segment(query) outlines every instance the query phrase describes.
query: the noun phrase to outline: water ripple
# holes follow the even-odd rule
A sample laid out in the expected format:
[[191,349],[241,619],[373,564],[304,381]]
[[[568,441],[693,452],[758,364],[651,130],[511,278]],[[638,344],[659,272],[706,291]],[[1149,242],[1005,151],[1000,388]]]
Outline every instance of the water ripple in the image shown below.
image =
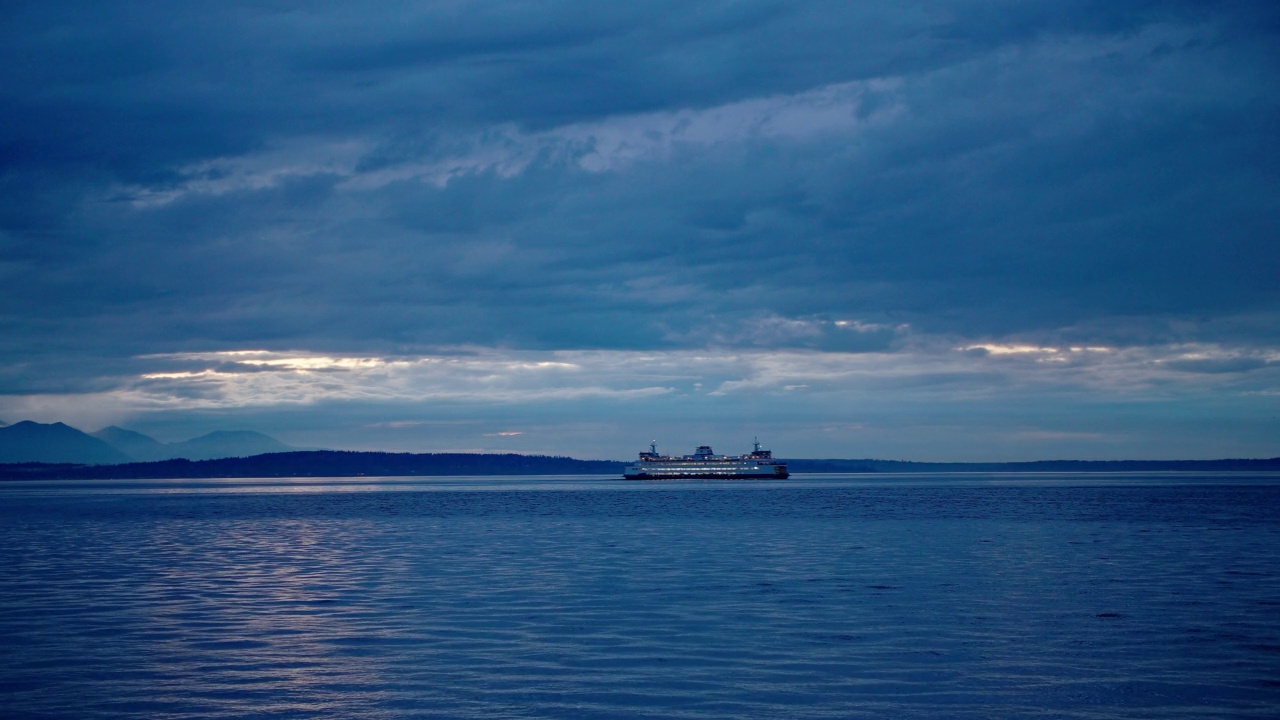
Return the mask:
[[446,488],[391,484],[352,492],[349,480],[264,491],[272,484],[176,486],[5,489],[0,510],[0,688],[7,717],[690,718],[1026,717],[1031,718],[1263,718],[1280,710],[1280,522],[1280,487],[1264,484],[1009,487],[938,483],[911,487],[698,484],[634,487],[454,480]]

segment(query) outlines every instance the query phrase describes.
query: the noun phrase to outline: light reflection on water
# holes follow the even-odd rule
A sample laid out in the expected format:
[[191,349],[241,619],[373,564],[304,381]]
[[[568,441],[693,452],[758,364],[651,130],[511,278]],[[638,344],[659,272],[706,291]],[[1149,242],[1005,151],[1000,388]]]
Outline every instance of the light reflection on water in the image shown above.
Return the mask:
[[66,481],[0,481],[0,496],[17,495],[160,493],[345,492],[403,490],[422,491],[464,489],[469,492],[524,490],[576,490],[645,491],[722,485],[751,488],[967,487],[1099,487],[1217,485],[1280,485],[1280,472],[1207,473],[1171,472],[1089,473],[957,473],[916,473],[794,474],[789,480],[741,480],[624,481],[615,476],[582,475],[536,476],[452,476],[326,477],[88,480]]
[[0,484],[0,539],[8,559],[0,568],[0,681],[5,715],[17,717],[652,717],[656,718],[835,717],[1273,717],[1280,706],[1280,536],[1280,479],[1273,475],[801,476],[789,481],[634,483],[600,477],[282,479]]

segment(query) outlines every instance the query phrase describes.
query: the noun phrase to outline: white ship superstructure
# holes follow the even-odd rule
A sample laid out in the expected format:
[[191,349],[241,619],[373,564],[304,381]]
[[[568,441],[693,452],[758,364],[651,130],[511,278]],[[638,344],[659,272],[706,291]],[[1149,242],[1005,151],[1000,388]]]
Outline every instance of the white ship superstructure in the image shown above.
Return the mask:
[[671,479],[781,479],[789,476],[785,462],[773,459],[771,451],[762,449],[756,440],[753,452],[739,456],[716,455],[710,446],[704,445],[698,447],[693,455],[681,456],[664,456],[657,453],[656,443],[651,444],[648,452],[640,452],[637,461],[624,469],[624,479],[652,480]]

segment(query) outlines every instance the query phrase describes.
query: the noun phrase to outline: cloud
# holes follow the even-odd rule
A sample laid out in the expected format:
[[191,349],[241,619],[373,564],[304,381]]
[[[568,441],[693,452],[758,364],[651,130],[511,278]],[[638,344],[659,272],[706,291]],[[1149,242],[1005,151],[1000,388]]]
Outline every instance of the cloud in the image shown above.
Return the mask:
[[898,109],[888,98],[898,84],[891,79],[830,85],[793,94],[743,100],[709,108],[693,108],[617,117],[529,132],[511,123],[453,135],[445,154],[424,159],[393,155],[391,148],[373,146],[368,139],[291,138],[269,148],[241,156],[202,160],[177,170],[178,181],[155,186],[131,185],[110,190],[107,199],[127,200],[139,209],[164,205],[193,194],[218,196],[234,192],[253,192],[275,188],[301,177],[332,177],[338,191],[368,192],[396,182],[415,181],[442,188],[461,176],[488,174],[506,180],[524,172],[531,164],[557,158],[589,173],[621,170],[637,162],[669,162],[677,151],[696,152],[694,148],[754,141],[794,141],[833,135],[848,135],[869,124],[890,122]]
[[[1242,451],[1265,438],[1265,425],[1249,430],[1218,415],[1236,403],[1263,413],[1280,378],[1275,362],[1235,371],[1190,372],[1179,364],[1188,357],[1233,357],[1249,350],[1219,346],[1112,347],[1103,352],[1067,348],[993,354],[938,346],[931,339],[912,337],[893,352],[739,349],[643,351],[536,351],[460,348],[430,356],[347,357],[301,352],[251,351],[170,354],[139,358],[139,372],[93,394],[0,396],[0,416],[80,422],[88,428],[115,423],[181,438],[209,427],[259,427],[298,445],[390,450],[488,448],[485,438],[517,443],[493,448],[574,454],[621,458],[632,452],[626,438],[666,433],[668,443],[700,436],[722,443],[761,433],[793,456],[869,455],[945,459],[1034,459],[1053,452],[1088,453],[1090,447],[1107,457],[1186,456],[1186,447]],[[1235,429],[1229,437],[1212,430],[1225,422]],[[256,372],[236,372],[235,366],[252,364]],[[1198,431],[1200,444],[1183,447]],[[1044,362],[1055,353],[1066,361]]]
[[1032,430],[1018,432],[1014,434],[1015,439],[1036,441],[1047,440],[1080,440],[1095,441],[1112,439],[1106,433],[1075,432]]
[[1171,357],[1159,360],[1164,366],[1177,371],[1195,373],[1244,373],[1268,367],[1280,363],[1280,352],[1274,351],[1248,350],[1244,351],[1211,347],[1188,347]]

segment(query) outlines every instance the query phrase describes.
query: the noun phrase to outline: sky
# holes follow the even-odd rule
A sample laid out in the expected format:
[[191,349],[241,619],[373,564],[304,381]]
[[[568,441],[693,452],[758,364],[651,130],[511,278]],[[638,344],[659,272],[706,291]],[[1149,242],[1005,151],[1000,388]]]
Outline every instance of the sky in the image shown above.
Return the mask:
[[173,442],[214,430],[257,429],[293,445],[357,450],[522,452],[624,460],[656,439],[662,452],[748,451],[755,436],[780,456],[959,461],[1280,457],[1280,6],[1273,2],[906,0],[902,2],[485,0],[413,2],[6,2],[0,43],[0,421],[61,421],[88,431],[115,424]]

